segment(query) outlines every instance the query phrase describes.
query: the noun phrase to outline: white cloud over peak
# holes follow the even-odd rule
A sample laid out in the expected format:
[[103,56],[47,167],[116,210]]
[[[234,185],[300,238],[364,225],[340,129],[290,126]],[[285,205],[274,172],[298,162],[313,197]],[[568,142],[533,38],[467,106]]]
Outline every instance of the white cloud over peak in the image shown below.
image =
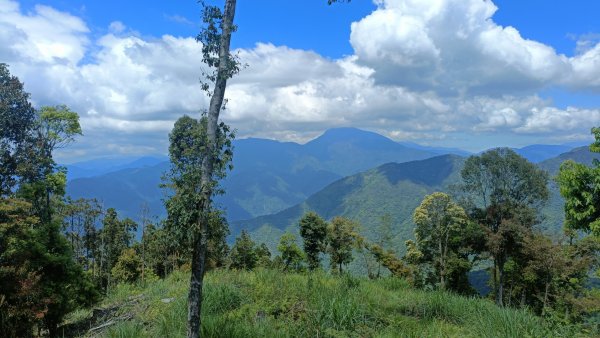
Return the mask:
[[[600,120],[600,108],[584,109],[573,106],[565,109],[554,107],[551,100],[539,98],[538,91],[553,86],[596,93],[600,91],[600,44],[588,46],[572,58],[557,54],[552,47],[522,37],[515,28],[498,26],[491,18],[497,7],[491,2],[479,0],[381,0],[376,11],[352,25],[351,42],[356,54],[333,61],[314,52],[258,42],[254,48],[236,50],[243,62],[250,65],[231,81],[227,91],[229,102],[223,118],[239,131],[238,136],[270,137],[283,140],[304,141],[331,127],[350,126],[374,130],[394,138],[424,141],[448,138],[455,133],[500,133],[541,137],[551,141],[562,137],[587,136],[590,127]],[[194,39],[170,36],[144,38],[129,32],[125,22],[112,22],[105,35],[93,40],[84,20],[46,6],[36,6],[31,13],[24,13],[15,0],[0,0],[0,62],[9,63],[11,72],[24,82],[36,105],[65,103],[80,113],[85,136],[77,144],[72,155],[92,154],[165,152],[167,147],[167,134],[176,119],[183,114],[197,114],[209,102],[200,89],[201,47]]]

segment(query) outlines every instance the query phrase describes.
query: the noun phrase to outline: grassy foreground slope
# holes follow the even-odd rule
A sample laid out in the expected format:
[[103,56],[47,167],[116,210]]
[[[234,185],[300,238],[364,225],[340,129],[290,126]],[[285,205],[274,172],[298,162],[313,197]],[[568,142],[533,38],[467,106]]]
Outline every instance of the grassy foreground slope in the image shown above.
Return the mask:
[[[260,270],[249,272],[218,270],[207,273],[206,279],[202,329],[205,337],[579,337],[572,327],[551,327],[548,323],[524,310],[503,309],[486,300],[468,298],[446,293],[415,290],[401,279],[389,278],[374,280],[330,276],[322,273],[309,276],[301,274],[287,274],[273,270]],[[71,325],[78,322],[86,336],[115,337],[184,337],[186,330],[188,273],[176,272],[166,279],[152,282],[143,288],[126,285],[118,286],[103,303],[101,308],[93,311],[81,311],[70,316]],[[117,323],[90,333],[85,333],[90,327],[111,321]],[[102,313],[106,314],[102,320],[93,322],[89,318]]]

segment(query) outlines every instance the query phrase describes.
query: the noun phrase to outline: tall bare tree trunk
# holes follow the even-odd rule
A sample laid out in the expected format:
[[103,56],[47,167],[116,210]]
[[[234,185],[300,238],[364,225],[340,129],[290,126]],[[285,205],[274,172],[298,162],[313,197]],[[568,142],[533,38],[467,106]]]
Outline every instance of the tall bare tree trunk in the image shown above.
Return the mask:
[[548,302],[548,297],[550,285],[550,282],[546,282],[545,287],[544,297],[543,304],[542,313],[542,317],[545,316]]
[[503,300],[504,296],[503,292],[504,286],[504,264],[506,259],[505,259],[503,254],[501,255],[503,256],[499,258],[498,267],[498,281],[497,285],[496,304],[499,306],[503,306]]
[[440,287],[443,291],[445,288],[445,275],[444,256],[444,252],[442,246],[442,240],[440,237],[438,240],[438,245],[439,257],[438,259],[440,267],[440,276],[439,274],[440,282]]
[[200,205],[200,212],[201,216],[199,227],[199,232],[194,235],[192,254],[192,270],[190,282],[190,289],[188,299],[188,338],[197,338],[201,336],[201,313],[203,280],[205,269],[207,245],[208,241],[208,213],[211,207],[212,183],[214,160],[213,156],[217,141],[217,135],[218,121],[224,98],[228,77],[228,72],[231,36],[236,5],[236,0],[226,0],[221,26],[222,34],[220,39],[219,62],[215,84],[208,111],[207,136],[208,153],[202,164],[202,177],[201,181],[202,191],[202,201]]

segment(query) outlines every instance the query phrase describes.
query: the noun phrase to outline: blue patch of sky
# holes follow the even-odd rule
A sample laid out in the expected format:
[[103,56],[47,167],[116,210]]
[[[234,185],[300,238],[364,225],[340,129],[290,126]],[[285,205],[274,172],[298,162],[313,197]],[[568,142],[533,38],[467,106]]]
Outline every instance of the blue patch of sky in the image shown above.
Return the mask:
[[[236,21],[240,28],[233,38],[234,47],[251,48],[259,41],[314,51],[326,57],[337,58],[354,53],[349,41],[351,23],[359,20],[373,11],[376,7],[371,0],[355,0],[348,4],[327,5],[326,0],[283,1],[279,0],[243,0],[238,2]],[[131,30],[145,36],[161,37],[164,33],[176,36],[195,36],[198,31],[201,7],[195,0],[157,0],[135,1],[109,0],[20,0],[20,5],[28,12],[37,4],[47,5],[82,18],[92,31],[92,37],[98,37],[106,33],[111,22],[120,21]],[[595,13],[600,13],[600,1],[590,0],[551,1],[545,0],[493,0],[498,9],[492,20],[504,26],[513,26],[519,30],[523,37],[541,42],[553,47],[560,53],[571,56],[576,53],[577,40],[597,36],[600,32],[600,21]]]
[[552,0],[493,0],[498,9],[493,18],[495,22],[504,26],[514,26],[524,38],[534,40],[551,46],[559,53],[571,56],[576,55],[577,40],[595,35],[600,32],[600,22],[598,14],[600,10],[600,1],[594,0],[570,0],[566,1]]
[[[524,38],[537,41],[553,47],[559,53],[571,57],[600,42],[600,22],[596,13],[600,13],[600,1],[590,0],[573,0],[565,1],[531,0],[518,1],[512,0],[493,0],[498,9],[493,18],[495,22],[503,26],[514,26]],[[592,92],[573,91],[563,88],[554,86],[543,90],[539,92],[540,97],[551,100],[557,108],[566,109],[569,105],[581,108],[600,108],[600,96]],[[584,42],[578,48],[578,41]]]
[[540,91],[538,95],[543,98],[551,101],[554,106],[561,109],[565,109],[570,106],[579,108],[596,109],[600,107],[600,97],[597,93],[578,91],[577,92],[568,90],[560,87],[551,87]]
[[[253,48],[257,42],[271,43],[300,49],[311,50],[330,58],[339,58],[353,53],[349,40],[351,23],[360,19],[372,12],[376,7],[370,0],[356,0],[348,4],[327,5],[327,0],[282,1],[278,0],[242,0],[237,3],[236,22],[240,28],[233,38],[232,44],[234,48]],[[102,1],[88,0],[20,0],[21,7],[26,12],[31,12],[36,4],[46,5],[82,18],[86,23],[92,32],[92,39],[107,33],[111,22],[120,21],[130,30],[145,36],[159,37],[165,34],[187,37],[194,37],[198,32],[201,19],[201,7],[195,0],[158,0],[136,1],[108,0]]]

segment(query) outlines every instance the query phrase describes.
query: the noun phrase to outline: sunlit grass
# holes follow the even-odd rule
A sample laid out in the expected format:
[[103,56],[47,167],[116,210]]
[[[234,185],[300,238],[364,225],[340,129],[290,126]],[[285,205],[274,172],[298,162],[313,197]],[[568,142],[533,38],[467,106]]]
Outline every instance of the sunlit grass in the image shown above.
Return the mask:
[[[239,271],[217,270],[208,273],[205,280],[202,329],[204,337],[578,337],[574,327],[552,328],[542,319],[526,311],[498,307],[488,300],[469,298],[443,292],[427,292],[411,288],[406,281],[394,278],[371,280],[347,276],[338,277],[319,272],[311,275],[297,274],[288,274],[273,270]],[[103,333],[103,337],[185,337],[186,331],[188,274],[176,272],[164,280],[149,283],[144,289],[133,286],[120,286],[114,289],[104,304],[126,303],[136,296],[141,300],[126,310],[135,312],[133,319],[112,326]]]

